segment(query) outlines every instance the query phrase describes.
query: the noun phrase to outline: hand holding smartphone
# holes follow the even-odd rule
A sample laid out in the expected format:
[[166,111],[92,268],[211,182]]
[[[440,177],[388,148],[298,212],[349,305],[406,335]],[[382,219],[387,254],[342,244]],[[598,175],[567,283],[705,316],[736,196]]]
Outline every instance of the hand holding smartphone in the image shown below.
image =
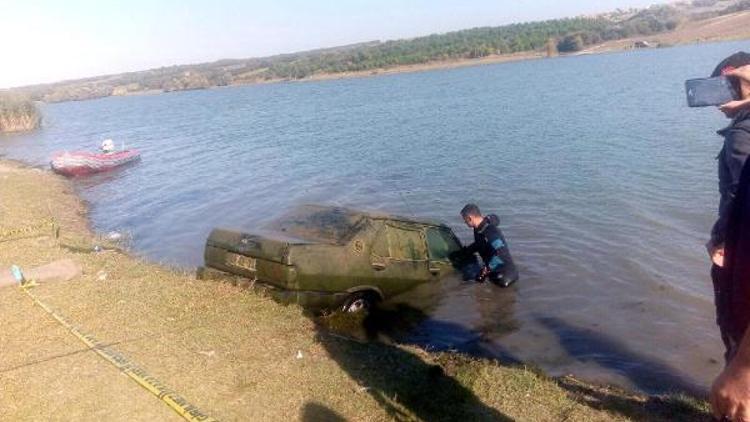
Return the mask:
[[724,76],[718,76],[720,77],[708,78],[690,79],[685,82],[688,105],[690,107],[696,107],[719,106],[740,98],[739,94],[736,90],[728,77]]

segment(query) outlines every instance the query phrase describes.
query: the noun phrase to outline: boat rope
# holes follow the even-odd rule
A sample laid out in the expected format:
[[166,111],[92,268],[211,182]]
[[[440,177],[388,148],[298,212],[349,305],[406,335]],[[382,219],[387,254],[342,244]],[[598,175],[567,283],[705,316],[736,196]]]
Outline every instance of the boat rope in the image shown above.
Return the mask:
[[32,280],[26,281],[14,265],[13,272],[19,282],[20,289],[30,297],[34,303],[43,309],[55,320],[83,343],[91,350],[114,366],[122,373],[126,375],[142,387],[151,393],[185,419],[192,422],[214,422],[218,420],[208,415],[190,403],[179,394],[148,373],[144,368],[137,364],[115,349],[102,343],[92,335],[84,332],[72,323],[64,316],[39,299],[30,289],[37,284]]

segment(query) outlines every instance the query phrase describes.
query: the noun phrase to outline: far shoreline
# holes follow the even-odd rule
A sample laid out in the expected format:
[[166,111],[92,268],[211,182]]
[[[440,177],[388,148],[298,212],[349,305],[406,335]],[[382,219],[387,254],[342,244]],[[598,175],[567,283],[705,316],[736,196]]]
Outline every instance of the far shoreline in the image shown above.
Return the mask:
[[43,104],[54,104],[95,100],[112,97],[154,96],[179,92],[214,90],[249,86],[277,84],[282,83],[296,83],[319,82],[354,79],[358,79],[445,70],[476,67],[490,65],[531,61],[538,61],[546,59],[559,59],[640,51],[657,50],[675,48],[693,45],[707,45],[750,40],[750,35],[723,39],[695,40],[646,48],[633,48],[629,45],[637,39],[621,40],[614,42],[595,45],[579,52],[549,56],[540,52],[528,52],[505,55],[492,55],[481,58],[440,61],[353,72],[329,73],[321,73],[299,79],[274,79],[200,88],[169,91],[155,90],[136,91],[118,95],[112,95],[78,100],[56,101],[51,102],[37,101]]
[[[230,58],[203,63],[186,63],[147,69],[5,88],[0,91],[23,94],[34,100],[48,104],[61,102],[78,101],[115,96],[152,95],[171,92],[287,82],[303,82],[347,79],[451,69],[549,58],[611,53],[688,45],[735,41],[750,39],[750,11],[741,8],[737,12],[730,8],[717,15],[695,15],[687,5],[687,9],[675,12],[681,17],[668,26],[644,30],[627,31],[622,34],[645,34],[619,39],[615,36],[602,36],[586,41],[592,42],[610,39],[597,44],[577,43],[574,48],[563,47],[565,51],[577,50],[560,54],[553,41],[559,41],[559,37],[550,37],[544,47],[534,44],[539,49],[507,54],[489,54],[508,50],[492,49],[483,44],[480,53],[474,50],[448,54],[428,54],[400,60],[381,60],[353,66],[347,61],[332,67],[302,61],[298,68],[297,62],[306,55],[325,54],[345,48],[354,48],[360,45],[333,47],[266,57]],[[390,66],[386,63],[427,60],[423,62]],[[383,66],[364,70],[335,71],[350,68],[361,68],[377,65]],[[273,70],[276,64],[292,67]],[[619,21],[615,18],[610,23],[615,26]],[[289,64],[283,60],[286,56],[292,60]],[[488,54],[475,59],[469,56]],[[411,42],[407,39],[393,41]]]

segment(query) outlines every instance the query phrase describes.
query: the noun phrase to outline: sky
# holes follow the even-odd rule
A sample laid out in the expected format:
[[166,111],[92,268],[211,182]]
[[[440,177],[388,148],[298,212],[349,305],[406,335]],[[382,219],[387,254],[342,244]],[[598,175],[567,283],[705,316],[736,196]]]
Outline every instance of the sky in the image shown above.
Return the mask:
[[227,58],[250,58],[376,40],[398,39],[481,26],[491,26],[612,11],[618,8],[645,7],[661,0],[315,0],[240,1],[236,0],[135,0],[123,1],[101,0],[0,0],[0,38],[2,45],[0,68],[0,88],[4,88],[182,64],[207,62]]

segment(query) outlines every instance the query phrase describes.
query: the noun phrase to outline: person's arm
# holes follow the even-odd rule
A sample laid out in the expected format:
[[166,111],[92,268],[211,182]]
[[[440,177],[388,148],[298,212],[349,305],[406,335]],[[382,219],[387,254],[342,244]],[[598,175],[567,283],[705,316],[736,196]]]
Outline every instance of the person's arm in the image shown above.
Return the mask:
[[714,262],[719,266],[723,266],[721,260],[724,254],[723,247],[726,235],[727,226],[730,210],[735,199],[741,173],[744,165],[750,153],[750,134],[744,130],[740,129],[734,129],[727,133],[723,152],[720,157],[727,171],[726,192],[721,198],[719,208],[719,216],[712,230],[710,243],[707,245],[709,254]]
[[500,235],[499,230],[494,226],[489,226],[486,231],[486,238],[493,251],[492,259],[485,263],[487,268],[492,272],[498,271],[504,264],[503,260],[500,257],[500,250],[506,246]]
[[490,225],[486,229],[484,234],[488,243],[491,248],[493,253],[487,262],[485,262],[480,272],[477,276],[476,280],[482,282],[492,273],[496,273],[502,268],[505,263],[500,256],[500,251],[505,245],[496,226]]
[[[734,116],[743,109],[750,108],[750,97],[732,101],[720,106],[720,110],[730,117]],[[725,76],[736,78],[746,83],[750,83],[750,65],[737,68],[725,74]],[[745,94],[740,96],[745,97]]]
[[736,355],[714,382],[711,389],[710,398],[712,413],[718,419],[726,418],[731,421],[750,421],[750,334],[746,332],[740,345]]
[[476,260],[475,253],[479,252],[475,241],[467,246],[461,246],[461,248],[450,254],[451,261],[458,261],[464,263],[469,260],[474,261]]

